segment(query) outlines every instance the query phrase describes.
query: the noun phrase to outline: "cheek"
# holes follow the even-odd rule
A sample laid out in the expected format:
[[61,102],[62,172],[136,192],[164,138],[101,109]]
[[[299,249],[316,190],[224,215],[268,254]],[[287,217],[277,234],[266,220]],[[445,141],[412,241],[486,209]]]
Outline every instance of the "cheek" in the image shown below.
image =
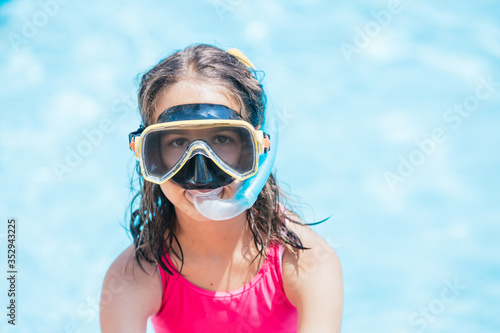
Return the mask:
[[182,199],[184,195],[183,194],[184,190],[179,186],[171,181],[168,181],[160,185],[161,189],[164,194],[174,206],[178,206],[181,202]]
[[242,185],[243,183],[237,179],[230,184],[224,187],[222,198],[226,200],[232,198],[236,192]]

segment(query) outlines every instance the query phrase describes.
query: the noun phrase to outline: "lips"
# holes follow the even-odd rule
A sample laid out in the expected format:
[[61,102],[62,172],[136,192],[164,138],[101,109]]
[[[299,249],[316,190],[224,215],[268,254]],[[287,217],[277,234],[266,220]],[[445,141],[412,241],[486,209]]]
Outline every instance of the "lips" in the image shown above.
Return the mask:
[[209,199],[217,197],[221,197],[223,189],[223,187],[217,187],[219,188],[208,190],[209,189],[191,190],[186,190],[188,197],[192,198],[199,197],[197,198]]
[[222,192],[223,188],[224,187],[217,187],[219,188],[209,190],[209,189],[190,190],[186,191],[188,192],[194,196],[200,196],[204,197],[213,196],[217,196]]

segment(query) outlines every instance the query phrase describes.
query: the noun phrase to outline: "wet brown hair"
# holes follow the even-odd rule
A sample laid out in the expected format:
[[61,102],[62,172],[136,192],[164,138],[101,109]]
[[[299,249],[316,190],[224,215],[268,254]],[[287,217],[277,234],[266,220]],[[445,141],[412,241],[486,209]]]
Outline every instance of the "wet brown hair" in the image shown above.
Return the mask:
[[[138,97],[139,101],[139,110],[144,128],[155,123],[156,105],[158,95],[173,85],[181,81],[190,80],[203,84],[209,84],[239,101],[243,118],[254,126],[260,125],[264,118],[266,98],[261,82],[256,77],[257,73],[249,68],[234,56],[214,46],[203,44],[196,44],[174,53],[160,62],[142,76]],[[130,230],[135,246],[135,256],[142,269],[141,260],[158,264],[171,275],[174,268],[165,259],[165,253],[173,253],[181,262],[181,271],[183,263],[183,254],[181,246],[175,234],[176,228],[176,218],[174,206],[163,193],[159,185],[142,179],[140,165],[136,163],[137,180],[141,189],[133,197],[130,207],[131,211]],[[247,219],[258,253],[254,260],[264,256],[271,241],[287,245],[292,251],[306,249],[297,235],[286,226],[286,220],[303,225],[292,210],[287,207],[285,195],[277,183],[272,173],[253,206],[247,210]],[[174,243],[178,246],[180,254],[173,247]]]

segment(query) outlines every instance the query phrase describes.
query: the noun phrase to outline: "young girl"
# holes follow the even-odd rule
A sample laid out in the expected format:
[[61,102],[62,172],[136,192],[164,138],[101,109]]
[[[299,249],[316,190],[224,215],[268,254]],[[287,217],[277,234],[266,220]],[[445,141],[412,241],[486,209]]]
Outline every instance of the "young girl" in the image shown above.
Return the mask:
[[100,318],[102,333],[145,332],[149,317],[157,333],[168,332],[340,332],[343,298],[341,268],[335,252],[284,204],[282,192],[271,173],[276,151],[277,137],[271,111],[266,112],[264,92],[251,62],[238,50],[225,51],[209,45],[194,45],[173,54],[148,71],[142,78],[139,94],[139,106],[142,122],[140,129],[130,134],[130,145],[137,157],[141,188],[135,199],[139,200],[138,209],[133,212],[130,228],[134,243],[115,260],[107,272],[102,289]]

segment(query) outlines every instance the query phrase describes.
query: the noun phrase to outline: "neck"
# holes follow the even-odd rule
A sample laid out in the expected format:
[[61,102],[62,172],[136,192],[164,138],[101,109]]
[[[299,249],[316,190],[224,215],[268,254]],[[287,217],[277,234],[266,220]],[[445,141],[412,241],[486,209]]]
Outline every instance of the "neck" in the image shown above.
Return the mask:
[[195,220],[177,210],[176,212],[177,218],[177,228],[175,232],[184,253],[194,255],[199,258],[209,257],[230,258],[237,253],[244,251],[250,242],[252,235],[247,225],[246,211],[231,219],[222,221],[201,221]]

